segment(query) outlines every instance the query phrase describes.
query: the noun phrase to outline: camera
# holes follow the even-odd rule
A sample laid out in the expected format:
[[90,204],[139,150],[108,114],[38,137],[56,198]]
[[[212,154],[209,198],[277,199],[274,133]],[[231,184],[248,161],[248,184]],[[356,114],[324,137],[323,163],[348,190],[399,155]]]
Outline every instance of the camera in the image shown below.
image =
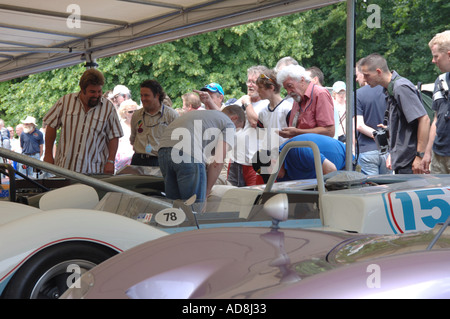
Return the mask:
[[383,128],[379,128],[373,132],[374,139],[375,141],[380,154],[385,154],[388,152],[389,148],[389,131]]

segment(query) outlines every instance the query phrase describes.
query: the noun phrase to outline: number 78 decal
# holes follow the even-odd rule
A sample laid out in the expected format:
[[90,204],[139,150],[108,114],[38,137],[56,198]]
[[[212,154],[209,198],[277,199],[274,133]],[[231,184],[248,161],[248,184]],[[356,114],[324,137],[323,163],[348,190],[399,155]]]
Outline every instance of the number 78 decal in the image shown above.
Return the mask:
[[391,192],[383,195],[384,204],[386,213],[390,226],[395,233],[402,233],[406,231],[425,230],[432,228],[438,223],[443,223],[450,215],[450,188],[435,188],[433,189],[427,189],[411,191],[397,192]]

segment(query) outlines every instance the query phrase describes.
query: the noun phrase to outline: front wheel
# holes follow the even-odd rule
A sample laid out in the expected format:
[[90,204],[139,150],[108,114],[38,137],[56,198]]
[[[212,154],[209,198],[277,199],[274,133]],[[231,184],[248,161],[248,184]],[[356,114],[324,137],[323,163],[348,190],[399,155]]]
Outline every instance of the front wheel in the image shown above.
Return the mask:
[[117,252],[110,248],[97,244],[85,242],[68,242],[52,246],[38,253],[24,263],[13,276],[6,287],[2,297],[5,299],[58,299],[69,287],[75,274],[80,275],[116,254]]

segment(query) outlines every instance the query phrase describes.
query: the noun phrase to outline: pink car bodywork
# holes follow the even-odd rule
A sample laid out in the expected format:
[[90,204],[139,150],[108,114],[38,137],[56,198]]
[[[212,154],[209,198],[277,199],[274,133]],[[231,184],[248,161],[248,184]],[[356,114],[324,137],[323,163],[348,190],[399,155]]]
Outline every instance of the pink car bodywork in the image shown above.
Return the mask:
[[313,230],[291,229],[241,228],[210,229],[186,232],[172,235],[141,245],[114,257],[91,270],[81,278],[81,287],[69,289],[63,298],[166,298],[170,299],[201,298],[241,299],[252,298],[264,299],[269,298],[408,298],[450,298],[450,273],[449,234],[444,232],[432,249],[426,249],[437,230],[389,236],[351,234]]

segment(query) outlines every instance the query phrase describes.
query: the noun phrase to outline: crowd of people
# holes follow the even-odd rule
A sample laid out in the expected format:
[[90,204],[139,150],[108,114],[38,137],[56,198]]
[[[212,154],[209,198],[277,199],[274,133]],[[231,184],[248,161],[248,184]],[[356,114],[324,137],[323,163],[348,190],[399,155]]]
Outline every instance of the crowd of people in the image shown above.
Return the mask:
[[[45,128],[37,129],[36,119],[31,116],[27,116],[23,121],[14,128],[10,126],[5,127],[4,121],[0,118],[0,126],[1,142],[0,146],[6,149],[19,153],[24,154],[38,160],[42,159],[44,144],[44,140]],[[9,161],[13,166],[16,171],[20,173],[16,176],[21,179],[25,176],[32,178],[39,178],[45,173],[24,164],[13,161]],[[8,161],[3,158],[4,163]]]
[[[80,92],[68,94],[60,98],[44,117],[45,137],[36,127],[35,119],[30,117],[23,121],[23,128],[16,127],[17,135],[22,128],[19,145],[13,138],[14,133],[2,128],[2,146],[84,174],[112,174],[127,165],[159,166],[164,177],[168,198],[185,199],[196,193],[198,202],[203,202],[217,181],[237,186],[263,184],[268,179],[261,171],[262,157],[269,161],[291,140],[315,142],[319,147],[324,173],[344,169],[346,153],[346,84],[340,80],[333,84],[331,92],[323,86],[324,76],[318,67],[305,68],[291,57],[284,57],[273,67],[257,65],[247,69],[247,93],[243,96],[226,99],[222,84],[213,83],[182,95],[183,107],[175,108],[159,82],[155,80],[144,81],[140,86],[139,104],[133,99],[130,90],[124,85],[118,85],[111,91],[103,95],[104,75],[96,69],[86,69],[79,82]],[[364,174],[450,173],[449,106],[448,88],[450,69],[450,30],[435,35],[429,44],[433,61],[444,74],[436,79],[433,108],[436,114],[431,122],[422,104],[416,87],[408,79],[389,69],[386,59],[377,53],[371,54],[358,61],[355,72],[359,88],[356,92],[356,131],[358,147],[351,145],[354,152],[358,149],[358,164]],[[279,180],[314,178],[315,172],[311,153],[303,149],[290,152],[278,175]],[[59,128],[61,132],[55,153],[54,146]],[[387,136],[385,146],[377,138],[383,135]],[[3,138],[4,134],[10,140],[9,147]],[[281,88],[286,90],[286,96],[281,96]],[[261,156],[264,152],[273,156]]]

